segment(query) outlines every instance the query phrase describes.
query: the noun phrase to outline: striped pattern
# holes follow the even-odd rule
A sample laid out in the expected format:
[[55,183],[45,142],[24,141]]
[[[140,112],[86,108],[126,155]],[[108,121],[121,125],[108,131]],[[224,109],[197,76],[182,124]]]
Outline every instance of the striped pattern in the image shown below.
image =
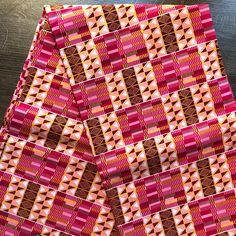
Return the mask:
[[[58,11],[49,11],[48,16],[52,31],[58,46],[60,48],[78,43],[82,41],[88,40],[94,37],[101,35],[136,24],[141,21],[147,20],[148,19],[176,9],[180,9],[184,6],[168,6],[141,4],[131,5],[133,4],[118,4],[116,5],[91,5],[75,6],[71,8],[58,9]],[[76,25],[75,22],[79,22]],[[75,24],[70,24],[72,22]]]

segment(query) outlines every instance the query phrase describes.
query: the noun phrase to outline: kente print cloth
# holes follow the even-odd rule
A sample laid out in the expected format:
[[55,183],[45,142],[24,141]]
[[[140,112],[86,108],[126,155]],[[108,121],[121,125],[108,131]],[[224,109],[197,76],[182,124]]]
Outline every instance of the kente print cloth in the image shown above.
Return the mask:
[[209,9],[207,5],[182,6],[141,4],[45,6],[35,34],[33,42],[11,102],[6,114],[0,137],[0,235],[100,235],[104,236],[115,235],[145,236],[164,235],[198,235],[202,236],[215,235],[236,235],[236,104],[225,72],[219,47]]
[[0,136],[0,148],[1,152],[0,173],[0,235],[106,235],[117,234],[115,228],[113,231],[114,219],[107,201],[107,197],[94,161],[91,148],[82,122],[77,107],[66,72],[47,21],[47,16],[44,12],[36,31],[32,45],[10,105],[7,111]]

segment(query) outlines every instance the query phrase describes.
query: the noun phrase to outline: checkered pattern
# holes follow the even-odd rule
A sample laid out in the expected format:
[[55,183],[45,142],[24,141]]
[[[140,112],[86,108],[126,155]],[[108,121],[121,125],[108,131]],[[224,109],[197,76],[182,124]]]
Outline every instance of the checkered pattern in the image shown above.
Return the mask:
[[[196,224],[192,219],[191,203],[210,196],[234,190],[234,170],[232,161],[235,154],[235,102],[226,76],[208,7],[204,5],[173,8],[168,8],[165,12],[153,14],[140,20],[131,6],[126,14],[130,22],[120,20],[119,5],[110,6],[76,7],[49,14],[49,19],[52,23],[52,32],[56,39],[78,105],[81,118],[85,123],[86,129],[99,171],[108,195],[108,199],[118,226],[122,235],[188,235],[205,235],[206,231],[199,233]],[[81,32],[68,23],[76,16],[81,18]],[[215,232],[225,231],[231,228],[222,227]],[[83,15],[89,24],[84,24]],[[59,29],[60,22],[63,22],[63,27]],[[76,9],[80,12],[75,14]]]
[[[109,220],[109,208],[104,207],[75,197],[29,181],[7,173],[0,171],[1,197],[1,205],[0,207],[2,211],[22,217],[31,221],[51,227],[57,226],[58,230],[61,230],[71,234],[79,233],[90,234],[94,231],[94,226],[96,229],[97,219],[102,214],[107,215],[107,220]],[[9,186],[4,188],[3,186]]]
[[56,50],[55,43],[53,37],[51,33],[45,30],[40,30],[38,33],[33,49],[29,58],[31,62],[32,66],[54,73],[64,76],[65,76],[65,69],[63,65],[57,49]]
[[0,170],[15,174],[22,177],[26,176],[29,179],[40,184],[57,189],[63,192],[85,199],[96,202],[102,205],[106,199],[106,195],[104,190],[101,186],[101,180],[99,174],[98,176],[96,165],[71,156],[65,155],[38,145],[32,143],[23,139],[17,138],[16,136],[10,135],[4,132],[0,135],[4,145],[1,151],[1,159]]
[[99,171],[104,181],[104,185],[109,188],[154,174],[166,171],[166,170],[175,168],[181,165],[188,163],[217,154],[236,148],[236,138],[235,134],[236,128],[236,114],[235,112],[182,129],[175,131],[146,140],[121,148],[117,150],[100,155],[97,161]]
[[[188,233],[192,235],[215,235],[221,232],[225,231],[229,231],[229,235],[234,234],[235,230],[231,231],[235,226],[236,202],[235,193],[235,189],[225,192],[186,204],[159,212],[151,215],[149,215],[130,223],[124,224],[121,227],[121,231],[122,235],[134,235],[131,233],[135,232],[140,235],[154,235],[158,234],[163,235],[167,235],[171,233],[177,235],[184,235]],[[223,236],[224,234],[218,234]]]
[[222,78],[198,85],[169,94],[164,95],[159,98],[132,106],[118,111],[99,116],[95,118],[87,120],[85,124],[87,129],[90,140],[93,145],[93,151],[95,155],[103,153],[146,139],[195,124],[206,120],[214,118],[218,115],[226,114],[235,109],[235,102],[226,77]]
[[[209,43],[203,43],[193,47],[185,49],[169,55],[155,59],[145,63],[136,65],[130,68],[103,76],[95,79],[79,83],[73,87],[76,100],[83,120],[124,108],[143,102],[154,99],[166,94],[185,88],[224,76],[224,71],[221,65],[221,56],[219,51],[217,50],[218,46],[217,41],[212,41]],[[204,51],[207,47],[211,53],[208,54]],[[208,63],[210,59],[212,63]],[[214,64],[214,68],[210,67]],[[131,98],[135,96],[135,100]]]
[[51,33],[46,12],[50,10],[47,6],[38,25],[32,45],[10,105],[5,117],[4,125],[0,133],[0,199],[1,203],[0,208],[1,225],[0,230],[2,235],[15,233],[24,235],[28,234],[43,235],[105,235],[116,234],[116,229],[113,229],[114,223],[114,218],[107,203],[107,197],[95,164],[93,163],[92,154],[88,139],[78,111],[76,103],[60,56]]
[[57,115],[57,114],[22,103],[15,104],[16,105],[8,125],[9,125],[9,132],[14,135],[28,140],[34,143],[54,149],[59,152],[66,153],[70,155],[77,153],[82,153],[87,151],[85,150],[79,150],[79,145],[78,143],[83,132],[84,131],[83,126],[80,122],[75,120]]
[[[235,187],[232,180],[231,171],[235,172],[233,165],[235,165],[235,159],[236,151],[235,149],[227,153],[212,156],[207,159],[202,159],[192,163],[180,166],[171,170],[168,170],[162,173],[158,173],[123,185],[120,185],[107,191],[109,200],[111,205],[113,199],[116,199],[120,202],[113,207],[113,211],[115,218],[119,220],[119,222],[127,223],[131,221],[151,214],[163,210],[185,204],[194,200],[198,200],[205,197],[226,191],[234,189]],[[130,213],[134,211],[136,213],[130,217]],[[132,198],[131,191],[134,193]],[[228,162],[232,164],[228,166]]]
[[74,119],[80,119],[78,113],[75,100],[71,91],[71,87],[66,78],[56,75],[34,67],[29,67],[22,73],[21,78],[23,82],[20,88],[19,99],[20,101],[37,107],[41,107],[52,112],[58,113]]
[[12,234],[19,233],[17,234],[26,235],[31,235],[29,234],[38,235],[49,235],[68,236],[68,234],[66,234],[60,231],[55,229],[38,223],[25,219],[13,214],[8,213],[4,211],[0,210],[0,217],[1,221],[0,228],[1,232]]
[[[81,31],[81,34],[73,35],[73,38],[80,37],[80,42],[70,47],[61,50],[61,54],[69,77],[72,84],[76,84],[86,80],[118,71],[137,64],[146,62],[152,59],[166,55],[188,47],[194,46],[201,41],[207,42],[207,41],[215,39],[214,30],[210,29],[213,25],[209,25],[211,21],[210,19],[206,20],[208,23],[208,30],[195,30],[191,23],[193,19],[197,21],[194,14],[189,13],[195,9],[195,7],[187,7],[159,16],[143,21],[139,24],[135,24],[122,29],[117,27],[115,31],[91,39],[90,31],[86,28],[82,13],[82,6],[80,9],[75,9],[82,14],[77,13],[80,18],[80,25],[72,27],[80,27]],[[93,50],[86,50],[89,46],[93,48]],[[84,54],[88,55],[85,57],[81,56]],[[86,61],[82,60],[86,57]],[[87,68],[91,68],[88,72]],[[207,10],[206,6],[204,12]]]
[[72,45],[77,43],[91,39],[91,38],[121,29],[134,25],[140,22],[174,10],[183,8],[183,6],[163,6],[159,5],[137,4],[134,5],[130,4],[119,4],[115,5],[92,5],[74,6],[73,8],[67,7],[61,7],[56,11],[51,11],[48,7],[48,16],[52,31],[56,41],[59,48]]
[[225,73],[221,55],[209,10],[208,5],[181,6],[141,4],[110,4],[112,5],[54,6],[45,6],[32,45],[10,105],[5,117],[4,125],[0,133],[0,232],[5,235],[15,234],[56,235],[137,235],[142,236],[153,235],[234,235],[236,226],[236,172],[235,168],[236,144],[236,104]]

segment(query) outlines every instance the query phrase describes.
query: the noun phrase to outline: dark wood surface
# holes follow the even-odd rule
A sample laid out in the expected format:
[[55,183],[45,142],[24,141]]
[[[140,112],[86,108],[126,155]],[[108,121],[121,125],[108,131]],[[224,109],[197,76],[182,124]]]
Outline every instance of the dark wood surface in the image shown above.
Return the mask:
[[173,0],[171,1],[167,0],[141,1],[137,0],[123,1],[84,1],[71,1],[67,0],[63,1],[47,0],[0,0],[0,123],[2,120],[6,109],[9,103],[16,85],[25,60],[28,53],[37,23],[41,15],[43,6],[45,4],[91,4],[114,3],[141,3],[176,4],[187,4],[208,3],[210,6],[213,19],[218,37],[220,47],[223,55],[225,67],[234,93],[236,96],[236,61],[235,63],[236,55],[236,0],[207,0],[203,1],[199,0]]

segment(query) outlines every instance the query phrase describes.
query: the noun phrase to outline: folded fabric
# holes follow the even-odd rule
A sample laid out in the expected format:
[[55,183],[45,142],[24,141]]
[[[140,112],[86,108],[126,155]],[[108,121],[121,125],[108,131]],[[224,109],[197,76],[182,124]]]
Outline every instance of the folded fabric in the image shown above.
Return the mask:
[[[1,191],[0,198],[0,229],[1,235],[110,235],[114,224],[114,219],[106,200],[106,194],[96,167],[93,161],[93,155],[78,110],[63,64],[51,33],[44,13],[38,25],[32,45],[10,105],[7,111],[0,136],[0,187]],[[115,230],[113,234],[117,234]]]
[[157,5],[111,5],[109,6],[78,6],[49,13],[49,23],[58,46],[83,121],[87,132],[95,159],[118,227],[122,235],[213,235],[235,227],[236,206],[234,174],[235,140],[235,101],[225,73],[220,52],[208,6],[204,5],[166,7],[161,11]]
[[6,113],[0,136],[0,232],[4,235],[195,235],[236,235],[236,160],[236,104],[224,68],[208,5],[181,6],[148,4],[116,4],[112,5],[45,6],[32,45],[10,105]]

